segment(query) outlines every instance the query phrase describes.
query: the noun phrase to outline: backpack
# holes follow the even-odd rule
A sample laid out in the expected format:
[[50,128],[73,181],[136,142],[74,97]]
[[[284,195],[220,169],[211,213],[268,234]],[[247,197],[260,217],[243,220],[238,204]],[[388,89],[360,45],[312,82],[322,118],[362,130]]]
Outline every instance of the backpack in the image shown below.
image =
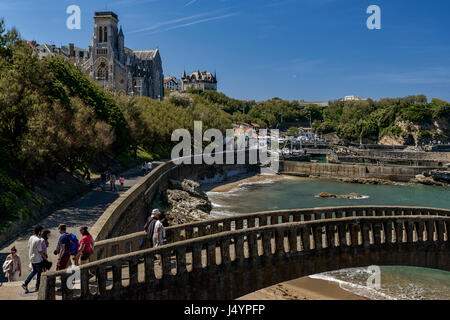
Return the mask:
[[69,234],[70,245],[69,248],[69,254],[73,256],[77,254],[78,252],[79,246],[79,242],[77,238],[73,233]]

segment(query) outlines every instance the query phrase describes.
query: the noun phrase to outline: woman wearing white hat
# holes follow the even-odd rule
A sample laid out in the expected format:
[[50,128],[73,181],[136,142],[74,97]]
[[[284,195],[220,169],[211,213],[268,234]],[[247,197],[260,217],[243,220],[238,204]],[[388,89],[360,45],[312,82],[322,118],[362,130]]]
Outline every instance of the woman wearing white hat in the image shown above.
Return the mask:
[[148,238],[150,242],[150,247],[152,247],[154,246],[153,237],[155,224],[157,220],[156,217],[160,212],[159,209],[153,209],[151,214],[146,223],[144,227],[145,232],[147,233]]
[[153,238],[153,243],[155,247],[161,246],[165,244],[166,239],[166,235],[165,228],[163,225],[162,221],[165,217],[163,213],[158,213],[155,218],[156,220],[154,227]]

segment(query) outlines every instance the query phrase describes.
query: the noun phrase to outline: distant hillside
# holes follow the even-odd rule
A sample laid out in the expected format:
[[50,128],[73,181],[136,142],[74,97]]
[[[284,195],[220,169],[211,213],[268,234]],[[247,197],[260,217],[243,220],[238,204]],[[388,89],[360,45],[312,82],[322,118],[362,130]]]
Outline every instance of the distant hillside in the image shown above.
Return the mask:
[[190,92],[197,94],[231,114],[233,122],[256,122],[263,127],[274,128],[287,127],[281,123],[309,123],[310,113],[314,128],[319,134],[336,133],[340,139],[357,142],[361,136],[365,142],[387,144],[420,144],[432,141],[450,141],[450,104],[444,100],[432,99],[429,103],[425,95],[410,96],[402,98],[387,98],[376,101],[370,99],[355,101],[330,101],[327,106],[323,106],[296,101],[288,101],[277,98],[259,102],[251,101],[242,101],[229,98],[222,93],[210,92]]

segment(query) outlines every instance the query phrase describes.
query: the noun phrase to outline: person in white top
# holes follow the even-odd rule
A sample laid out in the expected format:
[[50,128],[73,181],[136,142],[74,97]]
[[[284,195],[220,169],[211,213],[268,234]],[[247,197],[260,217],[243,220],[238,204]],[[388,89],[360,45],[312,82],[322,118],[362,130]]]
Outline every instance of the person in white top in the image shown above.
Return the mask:
[[42,248],[42,240],[40,237],[43,227],[39,225],[35,227],[34,235],[30,237],[29,242],[29,257],[32,267],[32,271],[22,285],[22,287],[25,291],[25,293],[28,293],[28,285],[35,275],[36,277],[36,291],[40,290],[39,289],[42,270],[42,261],[47,258]]
[[166,240],[166,232],[162,222],[165,218],[164,214],[159,212],[156,216],[157,221],[156,222],[154,227],[153,240],[154,247],[156,247],[164,245]]
[[147,171],[149,174],[152,170],[153,166],[152,167],[152,162],[149,161],[147,164]]

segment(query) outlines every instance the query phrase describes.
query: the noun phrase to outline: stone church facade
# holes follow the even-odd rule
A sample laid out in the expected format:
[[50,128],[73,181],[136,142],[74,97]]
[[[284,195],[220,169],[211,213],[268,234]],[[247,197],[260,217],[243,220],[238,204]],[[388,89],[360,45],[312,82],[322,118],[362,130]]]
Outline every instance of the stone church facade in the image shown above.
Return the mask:
[[89,48],[89,58],[81,66],[84,71],[97,83],[105,88],[115,91],[120,95],[148,96],[154,99],[162,99],[164,95],[164,79],[161,56],[158,49],[133,51],[124,46],[124,36],[122,28],[118,29],[118,16],[112,12],[95,12],[94,19],[95,23],[92,44]]
[[152,50],[140,50],[134,51],[124,46],[124,36],[122,28],[118,29],[119,18],[115,13],[109,11],[105,12],[95,12],[94,19],[95,23],[92,44],[88,50],[76,47],[72,44],[58,48],[54,45],[43,44],[31,46],[40,58],[54,54],[64,55],[99,85],[120,95],[145,96],[155,99],[162,99],[164,95],[164,79],[161,56],[158,49]]

